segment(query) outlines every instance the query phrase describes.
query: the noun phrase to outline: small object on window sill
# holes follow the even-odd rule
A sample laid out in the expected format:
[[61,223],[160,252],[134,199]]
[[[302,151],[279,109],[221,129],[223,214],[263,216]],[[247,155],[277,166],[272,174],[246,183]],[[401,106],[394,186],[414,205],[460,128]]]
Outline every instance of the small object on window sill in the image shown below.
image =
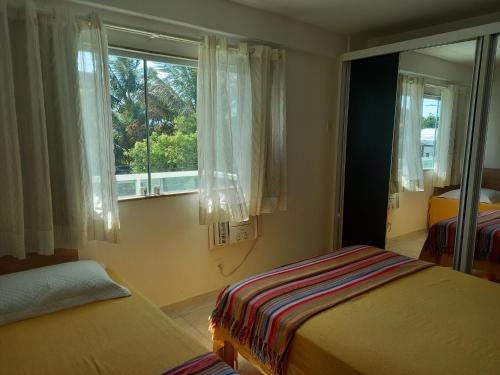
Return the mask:
[[148,190],[146,187],[144,188],[143,189],[142,195],[144,196],[148,196]]
[[154,186],[154,195],[158,195],[162,194],[160,192],[160,186]]

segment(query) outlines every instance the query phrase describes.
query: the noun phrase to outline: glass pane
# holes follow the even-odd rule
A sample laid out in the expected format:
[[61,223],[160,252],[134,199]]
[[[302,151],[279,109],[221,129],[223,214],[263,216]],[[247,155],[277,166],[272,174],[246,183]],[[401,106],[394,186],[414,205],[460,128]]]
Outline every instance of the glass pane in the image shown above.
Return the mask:
[[473,274],[496,281],[500,281],[500,160],[500,106],[497,104],[500,103],[500,43],[497,43],[497,48],[491,90],[490,105],[488,117],[484,162],[479,208],[478,226],[476,234],[476,240],[475,259],[472,272]]
[[144,77],[143,60],[115,55],[109,55],[110,86],[112,111],[114,148],[118,197],[145,195],[148,185],[146,149],[147,128],[145,122]]
[[154,61],[147,61],[148,67],[148,114],[150,137],[150,163],[153,193],[161,193],[194,190],[198,189],[196,102],[197,68]]
[[439,127],[440,112],[441,106],[441,95],[424,95],[423,102],[423,111],[422,116],[423,118],[420,138],[421,144],[421,150],[422,166],[424,170],[432,170],[434,167],[434,163],[436,147],[436,132]]
[[390,186],[391,195],[389,201],[386,248],[412,257],[425,259],[447,266],[452,264],[456,223],[459,207],[460,188],[468,120],[468,111],[475,56],[476,40],[401,53],[398,103],[393,146],[393,157]]

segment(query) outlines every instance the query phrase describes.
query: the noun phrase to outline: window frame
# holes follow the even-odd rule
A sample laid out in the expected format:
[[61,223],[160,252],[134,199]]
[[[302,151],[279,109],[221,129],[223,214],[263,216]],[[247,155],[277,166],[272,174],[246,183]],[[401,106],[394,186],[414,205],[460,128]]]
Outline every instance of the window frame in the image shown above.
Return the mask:
[[148,163],[147,168],[148,182],[147,180],[148,190],[148,195],[117,196],[118,202],[125,202],[148,199],[177,196],[199,194],[199,189],[184,190],[168,192],[160,192],[160,194],[154,194],[151,187],[152,175],[150,168],[150,153],[149,138],[150,136],[149,121],[147,113],[147,83],[147,61],[159,62],[196,68],[198,67],[198,60],[197,58],[150,51],[129,47],[122,46],[117,44],[108,43],[108,55],[138,59],[143,60],[145,95],[145,112],[147,128],[146,136],[147,146],[147,157]]
[[[425,83],[424,86],[424,91],[423,100],[427,98],[431,99],[432,98],[439,98],[439,107],[438,105],[439,116],[437,116],[437,126],[434,128],[435,130],[439,128],[441,115],[441,91],[437,85]],[[424,172],[434,170],[435,164],[434,158],[436,153],[436,139],[434,134],[434,152],[433,163],[432,167],[428,168],[424,167],[422,160],[422,168]],[[422,123],[421,129],[424,129]]]

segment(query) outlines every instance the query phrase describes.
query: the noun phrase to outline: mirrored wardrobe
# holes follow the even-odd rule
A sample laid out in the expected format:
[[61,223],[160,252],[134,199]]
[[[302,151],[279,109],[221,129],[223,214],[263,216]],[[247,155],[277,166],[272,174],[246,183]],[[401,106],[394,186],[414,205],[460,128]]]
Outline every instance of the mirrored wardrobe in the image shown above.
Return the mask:
[[361,57],[358,52],[346,57],[343,65],[345,82],[343,103],[341,145],[345,150],[340,164],[342,188],[338,197],[338,247],[362,243],[387,249],[494,280],[500,278],[500,65],[496,34],[476,35],[471,31],[471,37],[455,42],[431,41],[420,42],[426,47],[384,54],[366,52],[369,57]]
[[478,215],[474,257],[472,267],[472,273],[491,280],[500,281],[500,42],[497,38],[494,61],[491,65],[492,71],[491,83],[489,89],[489,107],[486,124],[486,139],[484,143],[484,158],[482,168],[480,168],[481,178],[481,188],[477,205]]
[[[396,117],[394,129],[388,211],[386,249],[397,250],[418,259],[426,243],[426,258],[442,253],[437,248],[436,237],[441,226],[437,224],[458,216],[459,209],[460,187],[464,160],[470,98],[474,68],[476,40],[400,53]],[[441,248],[450,244],[440,244]]]

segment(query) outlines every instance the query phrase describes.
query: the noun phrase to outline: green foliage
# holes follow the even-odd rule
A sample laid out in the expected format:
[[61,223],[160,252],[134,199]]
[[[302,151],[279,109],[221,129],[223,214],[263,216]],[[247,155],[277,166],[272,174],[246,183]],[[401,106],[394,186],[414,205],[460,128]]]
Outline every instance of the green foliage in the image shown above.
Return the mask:
[[428,116],[423,118],[422,128],[431,128],[433,129],[437,127],[438,121],[440,119],[432,114],[431,114]]
[[186,116],[185,115],[177,116],[174,120],[174,125],[175,131],[181,133],[185,134],[189,134],[196,133],[197,129],[196,113],[191,113],[190,115]]
[[[197,169],[196,126],[196,87],[197,73],[195,68],[147,61],[148,101],[148,117],[150,136],[150,159],[152,171],[192,170]],[[146,139],[148,128],[146,120],[143,60],[117,56],[110,56],[109,61],[110,81],[115,159],[117,173],[134,173],[147,171],[147,144]]]
[[[184,134],[179,132],[173,135],[153,133],[150,137],[150,164],[152,172],[169,171],[197,170],[197,133]],[[131,171],[134,173],[142,173],[147,171],[146,161],[147,159],[147,152],[146,141],[136,142],[133,149],[126,152],[131,161]]]

